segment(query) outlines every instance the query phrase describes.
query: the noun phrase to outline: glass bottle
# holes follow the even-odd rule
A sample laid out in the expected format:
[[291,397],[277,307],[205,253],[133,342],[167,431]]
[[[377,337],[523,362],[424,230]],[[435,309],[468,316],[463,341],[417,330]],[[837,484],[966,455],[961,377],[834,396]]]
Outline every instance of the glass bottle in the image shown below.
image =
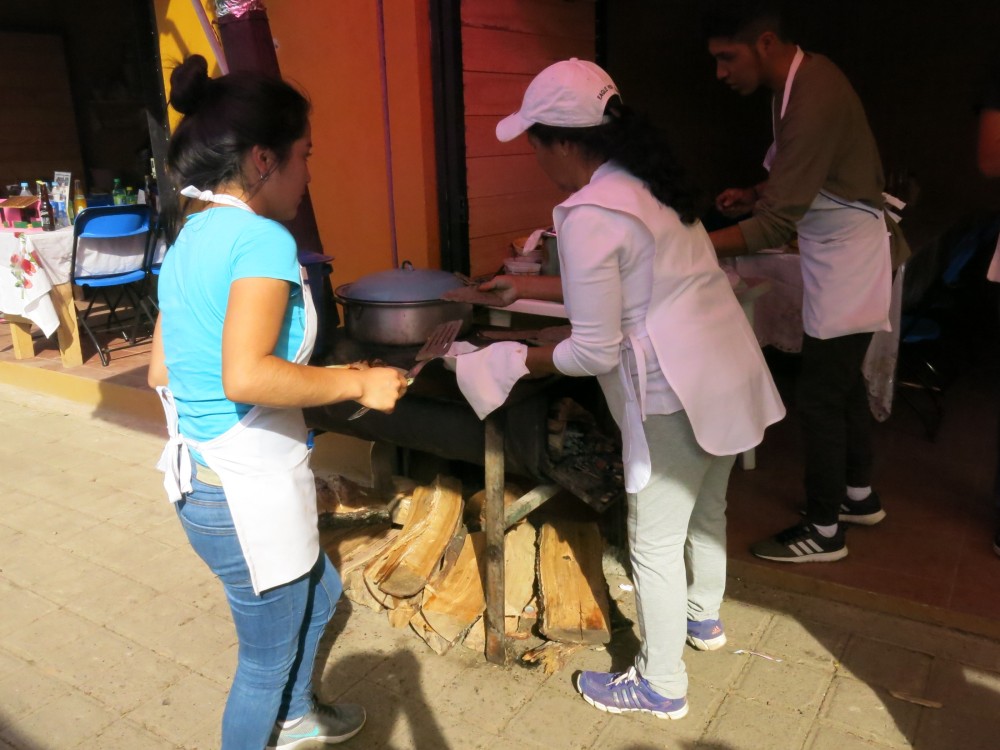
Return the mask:
[[114,178],[112,193],[113,205],[125,205],[125,191],[122,186],[120,178]]
[[137,195],[133,186],[128,186],[125,188],[125,192],[124,205],[133,205],[137,203]]
[[74,222],[76,217],[81,211],[87,207],[86,197],[83,191],[82,184],[80,179],[75,179],[74,183],[72,203],[73,216]]
[[51,202],[49,198],[48,188],[44,182],[38,182],[39,191],[38,212],[39,218],[43,231],[54,231],[56,227],[56,219],[54,210]]

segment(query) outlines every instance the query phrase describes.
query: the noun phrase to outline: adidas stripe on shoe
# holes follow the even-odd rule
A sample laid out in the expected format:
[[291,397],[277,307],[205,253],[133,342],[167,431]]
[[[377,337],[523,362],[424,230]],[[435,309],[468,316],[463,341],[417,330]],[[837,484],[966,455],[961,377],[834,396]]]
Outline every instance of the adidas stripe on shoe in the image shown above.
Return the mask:
[[811,523],[803,523],[785,530],[773,537],[751,545],[750,552],[760,558],[773,561],[798,563],[803,562],[828,562],[842,559],[848,555],[843,527],[839,526],[837,531],[833,537],[828,538],[818,533]]

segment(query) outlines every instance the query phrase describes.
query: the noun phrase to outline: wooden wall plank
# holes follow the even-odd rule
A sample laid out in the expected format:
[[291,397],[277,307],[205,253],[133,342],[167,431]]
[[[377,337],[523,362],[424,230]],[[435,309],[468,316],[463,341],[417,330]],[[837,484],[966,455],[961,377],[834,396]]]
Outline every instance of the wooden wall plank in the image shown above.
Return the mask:
[[566,197],[543,174],[525,137],[504,144],[496,140],[495,131],[498,121],[519,108],[523,94],[535,74],[554,62],[571,57],[593,60],[595,51],[595,5],[593,0],[462,0],[462,15],[467,191],[469,213],[470,269],[474,276],[494,272],[510,254],[510,242],[540,227],[551,226],[551,209]]
[[518,155],[533,154],[532,150],[526,139],[522,138],[507,142],[500,142],[496,137],[496,126],[503,116],[493,115],[483,115],[465,117],[465,138],[467,159],[505,155]]
[[553,187],[545,190],[479,198],[469,200],[470,218],[470,238],[502,233],[517,230],[527,230],[526,234],[536,228],[550,226],[552,222],[552,209],[566,198],[565,194]]
[[467,160],[467,194],[469,199],[528,191],[546,190],[553,185],[538,165],[534,155],[522,155],[486,157]]
[[464,0],[461,4],[462,24],[466,26],[499,29],[553,36],[572,37],[593,40],[595,32],[595,13],[593,0],[578,0],[570,3],[565,0]]
[[479,115],[491,115],[504,116],[519,109],[524,92],[534,75],[464,71],[463,76],[465,111],[466,116]]
[[463,66],[466,71],[515,73],[533,76],[553,63],[573,57],[592,59],[594,52],[594,38],[582,39],[548,36],[490,29],[467,28],[463,32]]

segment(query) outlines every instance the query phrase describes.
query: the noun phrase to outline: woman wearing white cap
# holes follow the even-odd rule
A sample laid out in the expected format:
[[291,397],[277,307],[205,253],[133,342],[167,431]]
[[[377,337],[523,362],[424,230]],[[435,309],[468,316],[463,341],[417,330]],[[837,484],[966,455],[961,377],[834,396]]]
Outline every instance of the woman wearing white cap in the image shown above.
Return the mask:
[[548,66],[528,86],[520,110],[497,124],[497,138],[506,142],[526,132],[543,172],[573,195],[554,209],[562,277],[498,277],[480,288],[496,290],[509,303],[520,297],[564,300],[573,335],[556,346],[529,349],[526,364],[532,373],[558,372],[570,376],[597,376],[622,434],[628,509],[628,533],[642,643],[633,667],[622,673],[581,672],[576,687],[590,704],[608,712],[645,711],[661,718],[679,719],[687,713],[687,679],[682,656],[685,640],[702,651],[722,647],[726,638],[719,617],[726,572],[725,525],[726,490],[735,455],[760,443],[765,427],[783,418],[784,410],[757,343],[695,211],[695,202],[669,152],[652,128],[623,105],[615,83],[594,63],[573,59]]

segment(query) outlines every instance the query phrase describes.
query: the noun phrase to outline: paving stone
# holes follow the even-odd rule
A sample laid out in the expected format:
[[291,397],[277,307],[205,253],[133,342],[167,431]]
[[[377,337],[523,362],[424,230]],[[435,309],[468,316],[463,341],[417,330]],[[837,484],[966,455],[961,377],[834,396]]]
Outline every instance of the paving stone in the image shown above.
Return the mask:
[[4,613],[0,619],[0,637],[26,629],[29,625],[46,614],[56,610],[59,606],[44,598],[0,578],[0,612]]
[[709,726],[702,739],[704,747],[719,747],[728,750],[799,750],[806,738],[811,721],[796,711],[765,704],[762,700],[749,700],[730,694],[722,703],[715,719]]
[[832,674],[823,669],[789,662],[774,662],[747,655],[750,664],[735,685],[735,693],[745,698],[758,700],[767,704],[795,710],[805,716],[813,716],[817,714],[833,678]]
[[[521,670],[517,671],[484,663],[464,672],[463,679],[453,681],[441,689],[442,699],[454,706],[462,706],[462,716],[465,721],[483,727],[485,731],[503,735],[505,728],[517,712],[530,701],[541,688],[538,681]],[[565,705],[572,705],[576,702],[570,696],[562,695]],[[580,704],[585,705],[581,699]]]
[[848,634],[843,630],[814,621],[793,619],[785,614],[776,617],[761,639],[757,650],[768,655],[790,662],[819,667],[833,671],[842,654],[848,640]]
[[98,637],[91,636],[57,650],[51,659],[60,678],[109,707],[124,714],[158,695],[165,689],[190,674],[190,670],[118,635],[106,631]]
[[969,714],[973,716],[992,717],[1000,736],[1000,661],[994,665],[995,669],[990,671],[944,659],[936,659],[933,665],[925,696],[919,696],[943,703],[949,713]]
[[23,534],[12,540],[0,554],[0,570],[16,585],[32,589],[52,575],[54,571],[66,568],[73,568],[79,559],[76,555],[40,541],[36,538]]
[[57,699],[70,695],[73,691],[71,687],[56,678],[54,670],[50,670],[38,665],[21,662],[24,666],[0,673],[0,725],[20,724],[27,715],[40,709]]
[[119,719],[101,731],[98,735],[86,738],[80,745],[74,747],[74,750],[109,750],[113,749],[146,750],[176,750],[176,745],[148,731],[126,719]]
[[0,729],[0,736],[17,746],[21,743],[26,747],[49,748],[74,747],[84,738],[97,734],[120,717],[114,712],[76,690],[58,697],[24,716],[16,725]]
[[834,680],[821,712],[820,727],[830,723],[842,730],[849,730],[854,734],[893,746],[898,745],[906,746],[913,741],[921,708],[916,705],[894,698],[885,691],[870,686],[857,680],[838,676]]
[[922,750],[992,750],[1000,745],[1000,714],[997,696],[994,692],[990,709],[984,713],[972,713],[954,709],[961,700],[961,696],[952,696],[951,700],[946,699],[944,708],[939,710],[929,709],[922,709],[923,714],[913,747]]
[[[822,726],[815,729],[814,736],[808,739],[804,750],[897,750],[911,745],[888,745],[858,736],[847,731],[827,726]],[[942,746],[941,750],[946,750]]]
[[538,741],[546,736],[559,739],[559,745],[566,750],[589,748],[595,737],[609,720],[628,717],[616,717],[597,710],[578,697],[574,699],[552,689],[543,686],[530,697],[507,723],[502,732],[503,736],[516,740]]
[[933,658],[929,655],[894,645],[857,636],[853,636],[844,653],[840,666],[840,673],[854,677],[873,686],[882,687],[915,695],[921,694],[926,687]]
[[63,606],[94,622],[107,625],[118,620],[120,613],[141,610],[156,596],[156,592],[119,573],[109,569],[99,568],[81,581],[77,595],[68,599]]
[[222,712],[225,702],[227,691],[216,683],[192,673],[127,714],[128,719],[156,735],[184,748],[190,747],[188,740],[199,736],[211,738],[214,743],[204,747],[218,747]]
[[53,654],[64,645],[78,642],[81,638],[96,637],[102,627],[67,610],[57,609],[43,615],[26,627],[7,633],[3,638],[4,648],[25,659],[47,665],[53,663]]
[[[135,569],[144,565],[147,560],[161,553],[173,549],[152,539],[135,535],[124,529],[108,524],[99,524],[83,534],[78,534],[64,542],[63,547],[76,555],[92,560],[101,560],[108,567],[127,576]],[[108,550],[115,550],[113,555],[108,554]]]

